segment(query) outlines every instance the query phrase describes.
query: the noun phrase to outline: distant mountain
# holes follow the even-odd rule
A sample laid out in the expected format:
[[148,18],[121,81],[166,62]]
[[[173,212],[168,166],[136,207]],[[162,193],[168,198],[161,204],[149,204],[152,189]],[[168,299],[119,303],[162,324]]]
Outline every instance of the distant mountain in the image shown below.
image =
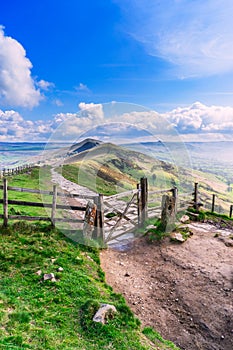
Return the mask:
[[67,155],[70,156],[86,151],[87,151],[93,148],[102,144],[102,141],[101,141],[94,139],[88,138],[78,143],[74,144],[70,147],[68,152]]
[[[104,183],[105,189],[110,188],[112,193],[114,185],[123,190],[135,188],[141,177],[147,177],[151,187],[158,186],[158,188],[170,188],[176,184],[180,183],[184,189],[190,189],[189,186],[190,182],[184,181],[184,176],[180,176],[179,170],[176,166],[159,160],[137,151],[131,150],[127,148],[110,143],[101,143],[95,147],[72,155],[65,159],[63,169],[65,175],[69,176],[68,172],[75,174],[75,167],[77,170],[77,175],[74,176],[74,182],[77,179],[84,185],[90,188],[96,183]],[[191,171],[188,176],[191,177]]]

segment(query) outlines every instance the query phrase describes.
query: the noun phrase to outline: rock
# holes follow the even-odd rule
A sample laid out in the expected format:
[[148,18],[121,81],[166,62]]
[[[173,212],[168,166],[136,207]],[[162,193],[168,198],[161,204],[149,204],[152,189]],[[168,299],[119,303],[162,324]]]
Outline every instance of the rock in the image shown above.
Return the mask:
[[154,225],[149,225],[145,228],[147,229],[145,230],[156,229],[156,226]]
[[233,247],[233,241],[229,241],[231,240],[227,241],[224,242],[227,247]]
[[65,270],[61,267],[58,267],[57,270],[59,272],[61,272]]
[[104,324],[105,324],[108,318],[112,318],[113,316],[117,311],[115,307],[115,306],[108,304],[101,304],[100,308],[99,309],[94,316],[93,319],[94,322],[98,322]]
[[48,273],[50,274],[44,274],[43,278],[44,280],[44,281],[48,280],[52,280],[50,281],[55,282],[56,281],[55,277],[53,273]]
[[182,243],[186,241],[185,240],[182,235],[181,233],[177,232],[173,232],[170,234],[170,238],[174,241]]
[[180,222],[183,223],[189,223],[190,221],[190,219],[188,215],[184,215],[180,218]]
[[36,275],[41,276],[42,272],[43,271],[39,270],[36,272]]

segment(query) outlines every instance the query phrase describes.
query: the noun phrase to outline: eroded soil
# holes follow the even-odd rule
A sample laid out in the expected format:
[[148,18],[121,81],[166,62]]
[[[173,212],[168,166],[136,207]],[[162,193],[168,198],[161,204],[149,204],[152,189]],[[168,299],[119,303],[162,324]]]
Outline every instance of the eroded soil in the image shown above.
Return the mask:
[[172,243],[168,239],[161,242],[149,244],[145,238],[141,238],[135,241],[132,248],[126,252],[122,252],[109,249],[101,252],[101,261],[102,267],[106,274],[106,281],[113,287],[115,291],[123,294],[131,308],[141,321],[143,326],[151,326],[161,333],[164,338],[171,340],[182,349],[191,350],[197,349],[212,350],[233,350],[233,254],[232,239],[228,238],[224,231],[216,236],[216,227],[206,224],[196,223],[191,225],[193,236],[182,244]]

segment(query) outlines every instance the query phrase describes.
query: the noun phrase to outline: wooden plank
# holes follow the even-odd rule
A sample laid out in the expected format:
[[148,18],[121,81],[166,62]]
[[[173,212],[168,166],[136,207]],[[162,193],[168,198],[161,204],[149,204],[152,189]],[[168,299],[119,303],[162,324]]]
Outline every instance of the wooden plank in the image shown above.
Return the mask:
[[156,210],[161,210],[161,204],[160,206],[154,207],[152,207],[148,208],[148,212]]
[[88,200],[88,199],[92,200],[97,196],[93,195],[94,196],[90,195],[81,195],[77,193],[73,193],[63,195],[65,194],[63,192],[63,194],[59,192],[57,194],[58,196],[62,196],[70,198],[78,198]]
[[132,220],[131,219],[127,217],[127,216],[122,213],[124,212],[122,212],[116,208],[114,208],[114,206],[107,204],[109,203],[104,203],[106,207],[110,208],[108,209],[113,209],[114,213],[115,211],[116,213],[122,215],[120,216],[124,216],[122,217],[128,221]]
[[134,201],[136,194],[134,194],[130,201],[127,204],[122,214],[118,219],[114,227],[110,230],[108,238],[110,239],[112,236],[114,231],[120,224],[120,223],[127,212],[129,207],[130,207],[131,203]]
[[[31,193],[49,195],[53,195],[53,191],[43,190],[33,189],[16,187],[12,186],[8,186],[8,190],[13,191]],[[77,193],[72,193],[74,194],[69,193],[69,194],[67,193],[57,192],[57,196],[59,196],[71,198],[90,199],[94,199],[95,198],[94,194],[93,196],[89,195],[81,195]],[[0,185],[0,189],[3,189],[3,185]]]
[[148,193],[149,196],[155,194],[159,194],[163,193],[170,192],[173,190],[171,189],[166,189],[164,190],[150,191]]
[[124,192],[120,193],[110,196],[104,196],[104,201],[110,200],[111,199],[115,199],[123,197],[137,193],[138,193],[138,189],[136,190],[131,190]]
[[[18,220],[35,221],[50,221],[52,220],[48,217],[31,216],[21,215],[10,215],[9,214],[8,219],[14,220]],[[82,223],[85,221],[81,219],[63,218],[55,218],[55,221],[58,222],[67,222],[78,223]],[[3,219],[4,217],[4,215],[0,215],[0,219]]]
[[64,222],[79,223],[84,223],[84,219],[80,219],[64,218],[55,218],[55,221],[58,222]]
[[34,216],[18,215],[9,215],[9,219],[14,220],[18,220],[35,221],[50,221],[52,220],[48,217],[42,217]]
[[[31,202],[14,200],[8,200],[8,204],[23,206],[27,206],[38,207],[52,208],[52,204],[48,203]],[[69,205],[63,205],[57,204],[56,207],[58,209],[64,209],[78,211],[85,211],[86,209],[86,207],[77,206]],[[3,203],[3,200],[0,199],[0,204]]]
[[[51,191],[47,191],[35,189],[23,188],[16,187],[12,186],[8,186],[8,190],[12,191],[23,192],[31,193],[42,194],[46,194],[51,195],[54,193]],[[0,185],[0,189],[4,188],[2,187],[4,186]]]
[[85,211],[86,209],[86,205],[85,207],[83,206],[79,206],[67,205],[63,205],[57,204],[56,208],[59,209],[64,209],[78,211]]

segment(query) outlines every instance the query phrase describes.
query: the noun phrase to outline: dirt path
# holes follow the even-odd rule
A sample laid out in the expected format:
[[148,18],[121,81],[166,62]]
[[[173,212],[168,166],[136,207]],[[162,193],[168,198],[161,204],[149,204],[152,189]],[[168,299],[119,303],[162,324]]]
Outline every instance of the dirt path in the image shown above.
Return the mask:
[[106,274],[107,283],[111,285],[115,291],[122,293],[132,309],[142,322],[143,326],[151,326],[161,333],[164,338],[171,340],[182,349],[191,350],[233,350],[233,256],[232,239],[226,237],[230,234],[225,231],[219,231],[219,237],[214,237],[217,229],[212,225],[196,223],[190,226],[194,235],[183,244],[175,244],[167,240],[161,243],[148,244],[145,237],[135,241],[132,249],[126,252],[120,252],[109,249],[101,252],[101,261],[102,267]]

